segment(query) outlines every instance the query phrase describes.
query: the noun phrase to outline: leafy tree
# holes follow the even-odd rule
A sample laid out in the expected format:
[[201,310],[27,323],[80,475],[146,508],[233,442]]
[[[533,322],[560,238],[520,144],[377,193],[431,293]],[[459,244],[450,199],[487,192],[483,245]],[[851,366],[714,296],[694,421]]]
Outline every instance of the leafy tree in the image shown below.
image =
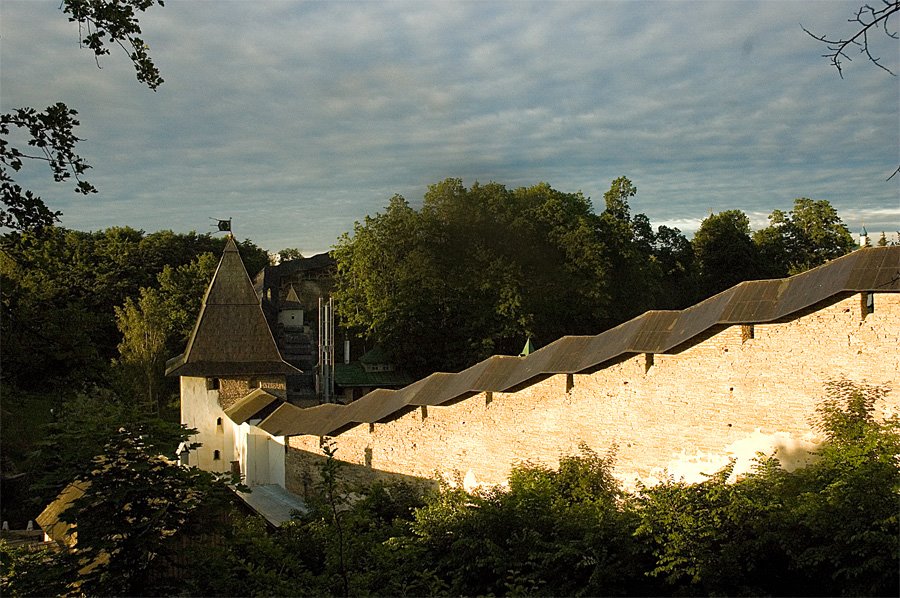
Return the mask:
[[[81,157],[75,153],[74,146],[80,139],[74,135],[73,129],[81,123],[74,118],[78,113],[61,102],[46,108],[42,113],[28,106],[0,115],[0,190],[5,208],[0,210],[0,226],[20,230],[39,230],[56,222],[61,213],[50,210],[40,197],[16,184],[7,169],[17,172],[23,167],[23,159],[45,161],[49,165],[55,182],[61,182],[72,178],[76,180],[76,191],[83,194],[95,193],[96,189],[81,177],[89,167]],[[7,139],[12,127],[27,130],[29,136],[28,145],[36,149],[33,153],[10,145]]]
[[137,302],[128,297],[123,307],[115,309],[117,324],[123,335],[123,340],[119,345],[120,363],[127,368],[139,370],[145,382],[146,404],[152,412],[159,413],[159,387],[167,355],[166,343],[169,324],[164,302],[158,290],[151,288],[143,288]]
[[189,263],[174,267],[166,264],[157,277],[160,295],[167,321],[166,327],[170,342],[168,346],[169,351],[180,351],[190,335],[199,313],[203,297],[215,271],[219,259],[211,253],[203,253]]
[[[0,226],[16,230],[30,230],[37,231],[54,224],[58,219],[60,212],[49,209],[40,197],[16,184],[9,171],[20,172],[26,159],[47,162],[56,183],[72,178],[76,180],[76,191],[83,194],[95,193],[96,189],[81,177],[90,166],[74,150],[79,139],[73,131],[80,124],[75,118],[77,112],[60,101],[41,112],[30,107],[22,107],[0,115],[0,191],[4,208],[0,210]],[[124,50],[135,67],[138,80],[154,91],[163,81],[148,52],[149,48],[140,37],[141,30],[135,11],[143,12],[155,4],[164,5],[163,0],[63,0],[59,8],[79,25],[79,32],[85,36],[79,41],[94,52],[97,57],[109,53],[108,45],[117,44]],[[27,131],[28,144],[33,150],[23,150],[11,145],[7,138],[11,131],[11,127]]]
[[297,259],[301,259],[304,257],[298,248],[284,248],[278,252],[278,256],[281,262]]
[[420,374],[440,369],[457,369],[495,353],[516,353],[527,335],[548,343],[563,334],[595,331],[604,324],[610,305],[601,243],[597,234],[597,219],[588,200],[579,193],[565,194],[543,184],[511,191],[496,183],[465,188],[457,178],[430,186],[420,211],[414,210],[404,198],[395,195],[384,212],[355,225],[353,235],[343,235],[333,253],[337,262],[336,305],[345,325],[360,332],[392,352],[396,361]]
[[755,471],[731,483],[733,464],[696,485],[672,480],[642,491],[640,497],[640,522],[635,535],[652,549],[657,564],[649,574],[666,579],[668,593],[747,595],[896,595],[900,587],[897,572],[900,561],[898,503],[900,496],[900,422],[894,417],[884,421],[876,418],[876,405],[884,399],[886,389],[837,381],[826,386],[826,396],[818,410],[817,426],[825,440],[812,464],[788,474],[773,458],[761,458]]
[[802,568],[809,576],[811,589],[822,595],[899,595],[900,579],[897,574],[900,563],[900,519],[897,508],[900,497],[900,420],[895,416],[883,421],[876,414],[888,391],[882,387],[851,383],[842,380],[826,384],[826,396],[818,409],[817,428],[827,440],[818,452],[818,460],[808,467],[795,471],[791,478],[790,518],[794,524],[789,545],[798,568]]
[[[79,592],[89,595],[154,595],[153,585],[157,570],[166,571],[166,562],[186,547],[178,540],[210,506],[226,506],[229,492],[220,478],[195,468],[182,467],[158,453],[156,445],[148,444],[140,427],[130,429],[122,427],[107,443],[102,453],[94,458],[89,469],[79,479],[87,490],[61,514],[61,519],[77,526],[77,555],[80,567],[75,584]],[[181,438],[186,440],[190,431],[185,430]]]
[[701,296],[708,297],[724,290],[742,281],[755,279],[761,276],[759,251],[751,240],[749,218],[740,210],[727,210],[710,216],[703,220],[692,240],[692,244],[696,260]]
[[[0,237],[0,305],[3,311],[0,321],[0,344],[4,360],[3,383],[40,391],[55,386],[82,388],[86,384],[107,384],[109,362],[117,356],[122,336],[116,325],[115,309],[122,306],[127,298],[138,299],[142,288],[163,288],[163,296],[169,298],[166,307],[177,331],[168,347],[173,355],[182,350],[181,339],[189,333],[217,258],[209,256],[192,265],[204,253],[221,254],[225,240],[195,233],[177,234],[167,230],[149,234],[129,227],[117,227],[90,233],[51,227],[39,234],[14,232]],[[246,239],[238,245],[248,268],[262,268],[267,262],[267,253]]]
[[101,454],[106,443],[123,426],[141,429],[147,449],[166,454],[173,454],[185,433],[179,424],[154,417],[132,402],[122,399],[110,390],[94,388],[89,392],[81,393],[66,399],[60,406],[54,408],[53,419],[46,427],[44,437],[29,460],[29,469],[33,472],[34,480],[31,486],[35,508],[40,509],[48,503],[71,481],[83,475],[94,457]]
[[623,176],[614,180],[610,188],[604,195],[605,209],[600,215],[598,227],[605,248],[603,255],[609,266],[608,274],[613,310],[609,324],[614,325],[637,315],[655,306],[659,290],[659,267],[654,255],[654,235],[648,219],[644,214],[631,215],[629,200],[636,195],[637,189],[629,179]]
[[780,210],[776,210],[769,216],[770,226],[754,233],[753,240],[758,248],[763,262],[770,269],[769,276],[778,277],[796,274],[814,267],[852,251],[856,245],[850,232],[842,222],[836,210],[825,200],[816,201],[806,198],[800,198],[795,200],[793,209],[786,214]]
[[0,538],[0,592],[5,596],[62,596],[68,593],[70,580],[74,577],[77,566],[71,555],[47,546],[37,548],[27,545],[16,546]]
[[659,297],[655,305],[656,309],[679,309],[687,307],[699,299],[695,288],[695,256],[692,244],[677,228],[671,228],[661,225],[654,236],[653,247],[653,255],[658,265],[660,273],[660,288]]

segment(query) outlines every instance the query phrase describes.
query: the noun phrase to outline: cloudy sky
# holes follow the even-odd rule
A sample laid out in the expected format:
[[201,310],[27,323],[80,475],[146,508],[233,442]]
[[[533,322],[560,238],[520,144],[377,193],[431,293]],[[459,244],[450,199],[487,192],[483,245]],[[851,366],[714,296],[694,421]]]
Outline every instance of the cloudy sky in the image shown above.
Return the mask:
[[[863,223],[871,231],[900,229],[900,176],[884,181],[900,162],[900,80],[858,58],[846,65],[843,80],[822,55],[825,49],[800,28],[840,37],[852,31],[850,19],[862,0],[819,2],[420,2],[168,1],[142,17],[143,35],[166,82],[155,94],[137,82],[126,56],[116,52],[96,64],[90,51],[78,49],[78,29],[58,10],[59,0],[3,0],[0,10],[0,105],[4,112],[24,104],[41,108],[61,100],[80,111],[80,153],[93,167],[89,179],[101,192],[86,199],[73,193],[70,185],[50,183],[49,173],[30,163],[18,178],[64,214],[63,225],[86,231],[124,224],[146,230],[209,231],[213,218],[233,218],[235,233],[271,250],[297,246],[305,255],[325,250],[356,221],[381,210],[395,192],[418,204],[428,185],[449,177],[519,187],[545,181],[561,191],[583,191],[602,210],[602,195],[614,178],[627,175],[639,189],[632,211],[646,213],[654,225],[665,224],[690,232],[712,211],[741,208],[759,228],[773,209],[787,209],[801,196],[830,200],[855,234]],[[900,45],[879,35],[873,48],[887,66],[900,74]]]

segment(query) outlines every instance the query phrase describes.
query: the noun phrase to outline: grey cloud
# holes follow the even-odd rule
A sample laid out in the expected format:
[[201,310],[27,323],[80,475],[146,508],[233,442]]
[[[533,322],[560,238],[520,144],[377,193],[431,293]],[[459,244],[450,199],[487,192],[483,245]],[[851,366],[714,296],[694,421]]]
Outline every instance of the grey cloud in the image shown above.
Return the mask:
[[[628,174],[640,189],[633,208],[647,213],[654,223],[699,222],[710,210],[737,208],[763,216],[802,195],[832,200],[849,222],[867,211],[887,228],[896,228],[897,185],[882,181],[897,164],[897,80],[857,60],[842,81],[797,23],[819,30],[844,24],[854,3],[490,3],[357,3],[233,2],[220,4],[172,2],[147,14],[143,30],[167,82],[155,95],[137,84],[126,60],[113,54],[98,72],[89,54],[74,49],[76,33],[52,4],[4,3],[1,103],[47,104],[59,97],[80,109],[85,139],[81,152],[95,165],[92,179],[103,190],[100,198],[81,200],[38,175],[30,178],[73,227],[92,228],[127,223],[144,228],[202,228],[207,217],[225,212],[243,220],[241,233],[274,250],[288,245],[324,249],[366,214],[380,210],[395,191],[416,202],[430,183],[451,176],[518,186],[545,180],[555,187],[600,198],[614,177]],[[33,52],[27,40],[34,35],[47,41]]]

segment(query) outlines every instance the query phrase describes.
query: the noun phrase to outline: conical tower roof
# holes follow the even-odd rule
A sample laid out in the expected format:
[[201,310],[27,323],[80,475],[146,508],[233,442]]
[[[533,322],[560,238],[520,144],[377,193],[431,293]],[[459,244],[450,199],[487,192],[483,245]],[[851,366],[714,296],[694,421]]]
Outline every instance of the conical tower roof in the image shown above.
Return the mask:
[[167,362],[166,375],[211,377],[233,375],[278,374],[294,374],[300,371],[284,362],[279,352],[233,238],[229,236],[219,264],[204,298],[198,318],[184,353]]

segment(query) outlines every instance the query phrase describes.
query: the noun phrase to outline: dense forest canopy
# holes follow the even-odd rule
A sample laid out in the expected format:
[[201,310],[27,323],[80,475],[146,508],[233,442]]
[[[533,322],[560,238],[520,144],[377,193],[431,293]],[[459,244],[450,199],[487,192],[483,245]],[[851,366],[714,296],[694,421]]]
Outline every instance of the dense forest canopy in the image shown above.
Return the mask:
[[385,348],[399,364],[422,376],[437,370],[456,371],[493,354],[517,354],[529,336],[540,346],[568,334],[595,334],[651,309],[681,309],[745,280],[780,277],[800,272],[851,251],[857,244],[828,201],[798,198],[790,211],[774,210],[768,226],[753,233],[748,216],[739,210],[728,210],[706,217],[691,241],[676,228],[653,227],[645,214],[633,214],[629,203],[638,190],[626,176],[613,180],[599,212],[583,194],[562,192],[545,183],[511,190],[499,183],[465,185],[458,179],[448,179],[430,186],[418,211],[402,196],[393,196],[384,212],[366,218],[339,239],[333,253],[338,265],[335,301],[344,325]]

